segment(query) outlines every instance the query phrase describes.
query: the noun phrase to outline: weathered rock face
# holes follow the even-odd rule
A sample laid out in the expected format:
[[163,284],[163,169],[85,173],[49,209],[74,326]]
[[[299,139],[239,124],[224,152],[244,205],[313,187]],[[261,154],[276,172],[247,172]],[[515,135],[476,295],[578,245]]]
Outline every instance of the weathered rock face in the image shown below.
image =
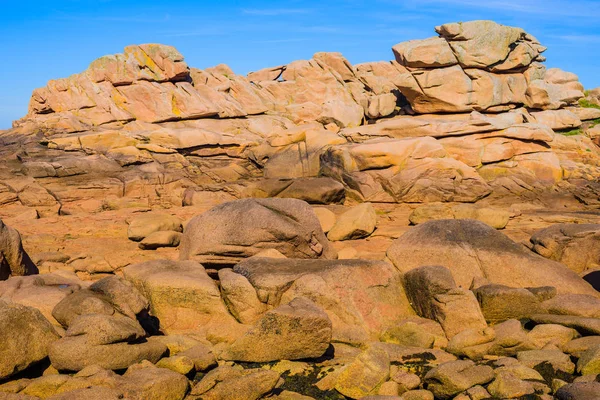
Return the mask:
[[544,46],[522,29],[503,26],[490,21],[474,21],[437,27],[439,37],[402,43],[393,47],[396,60],[351,65],[340,53],[316,53],[311,60],[302,60],[240,76],[224,64],[202,70],[187,67],[181,55],[170,46],[151,44],[127,47],[124,53],[97,59],[82,73],[53,81],[33,93],[28,114],[0,135],[3,145],[0,174],[0,206],[29,206],[41,215],[81,213],[115,207],[174,205],[202,206],[207,199],[229,200],[251,197],[292,197],[312,203],[340,203],[347,197],[361,201],[383,202],[476,201],[491,195],[536,196],[560,184],[558,191],[592,198],[599,189],[585,186],[600,169],[600,152],[592,142],[582,137],[555,137],[553,130],[576,128],[583,119],[599,118],[578,107],[561,108],[574,104],[583,94],[576,75],[542,66]]
[[424,223],[415,227],[394,242],[387,252],[388,257],[400,271],[406,272],[423,265],[442,265],[450,269],[458,285],[469,289],[474,278],[485,278],[491,282],[508,286],[529,287],[553,286],[561,293],[573,293],[597,295],[596,291],[575,273],[559,263],[548,260],[533,254],[492,228],[478,221],[470,220],[439,220]]
[[244,258],[252,256],[265,249],[275,249],[287,256],[295,258],[334,258],[336,254],[330,245],[322,230],[318,219],[307,203],[293,199],[244,199],[222,204],[196,217],[188,223],[181,240],[180,260],[194,260],[207,264],[227,264],[232,265]]
[[332,340],[353,343],[364,343],[380,335],[385,330],[408,316],[414,315],[403,290],[400,274],[388,263],[379,261],[359,260],[313,260],[262,258],[253,257],[239,263],[232,269],[235,273],[245,276],[254,289],[260,302],[274,307],[291,301],[297,297],[307,298],[323,309],[332,323]]
[[43,115],[50,114],[56,119],[68,118],[75,114],[79,125],[86,126],[94,126],[111,122],[137,120],[151,122],[216,115],[217,111],[216,107],[202,98],[186,80],[189,75],[188,67],[183,60],[183,56],[171,46],[148,44],[126,47],[124,53],[100,58],[94,61],[84,73],[74,75],[68,78],[50,81],[47,87],[34,91],[29,108],[29,112]]
[[64,298],[81,289],[82,282],[76,279],[59,276],[55,274],[49,273],[49,274],[25,276],[26,277],[12,277],[5,281],[0,282],[0,299],[5,301],[32,307],[38,309],[47,320],[57,327],[62,325],[51,315],[54,309]]
[[474,169],[457,160],[448,157],[444,148],[434,138],[408,138],[388,141],[377,140],[357,144],[334,146],[328,149],[321,157],[321,174],[333,177],[343,182],[355,196],[364,201],[418,202],[433,201],[456,201],[473,202],[482,198],[489,194],[491,190],[487,183],[480,177]]

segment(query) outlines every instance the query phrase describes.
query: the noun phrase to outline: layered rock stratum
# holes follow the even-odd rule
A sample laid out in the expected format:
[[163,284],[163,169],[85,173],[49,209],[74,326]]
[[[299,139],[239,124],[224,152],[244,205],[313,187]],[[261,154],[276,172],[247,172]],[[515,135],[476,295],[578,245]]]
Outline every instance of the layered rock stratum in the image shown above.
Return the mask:
[[202,70],[190,68],[175,48],[160,44],[128,45],[122,54],[98,58],[82,73],[53,81],[33,92],[28,112],[0,137],[0,399],[258,400],[361,399],[435,400],[516,399],[597,399],[600,392],[600,169],[600,90],[585,91],[575,74],[544,66],[544,47],[529,32],[488,21],[473,21],[436,26],[437,37],[400,43],[392,47],[394,60],[351,65],[340,53],[317,53],[312,58],[237,76],[226,64]]
[[127,47],[122,54],[102,57],[92,62],[85,72],[52,81],[32,94],[28,114],[3,133],[2,203],[46,208],[61,207],[64,212],[75,212],[89,199],[115,200],[120,203],[191,205],[207,198],[296,197],[312,202],[335,203],[347,196],[360,201],[383,202],[475,202],[487,196],[543,197],[556,192],[571,193],[585,201],[595,202],[599,154],[590,137],[560,135],[560,131],[578,129],[585,121],[600,118],[600,110],[576,106],[585,93],[575,74],[544,67],[543,47],[533,36],[518,28],[502,26],[488,20],[437,26],[438,37],[401,43],[393,47],[395,60],[352,65],[339,53],[316,53],[311,60],[302,60],[240,76],[224,65],[201,70],[188,67],[180,53],[170,46],[151,44]]

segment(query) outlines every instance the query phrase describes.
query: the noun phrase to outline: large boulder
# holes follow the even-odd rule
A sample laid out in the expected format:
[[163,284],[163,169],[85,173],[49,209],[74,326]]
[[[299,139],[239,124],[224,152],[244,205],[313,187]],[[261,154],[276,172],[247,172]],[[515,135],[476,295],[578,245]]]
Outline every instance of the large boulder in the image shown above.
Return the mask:
[[234,266],[233,271],[246,277],[255,290],[259,300],[273,307],[290,302],[297,297],[307,297],[326,312],[332,323],[332,340],[353,343],[362,343],[378,339],[381,333],[414,313],[404,292],[400,273],[390,264],[382,261],[360,260],[312,260],[252,257]]
[[231,314],[240,322],[244,324],[250,324],[256,321],[267,309],[267,305],[261,302],[255,289],[245,276],[234,272],[229,268],[225,268],[218,271],[218,275],[222,297],[226,304]]
[[192,219],[187,225],[181,240],[180,253],[180,260],[193,260],[206,264],[234,264],[245,258],[253,256],[262,250],[272,248],[289,257],[298,258],[335,258],[336,254],[330,245],[313,210],[306,202],[294,199],[243,199],[222,204]]
[[500,322],[511,319],[522,319],[541,311],[542,307],[538,298],[532,291],[522,288],[513,288],[502,285],[492,284],[481,286],[473,290],[479,302],[482,311],[487,321],[494,323]]
[[533,234],[530,240],[533,245],[533,250],[537,253],[552,260],[558,261],[564,264],[572,270],[579,274],[591,269],[597,269],[600,265],[600,224],[556,224],[538,231]]
[[399,64],[410,67],[423,68],[433,68],[445,67],[457,64],[458,62],[448,43],[444,38],[438,37],[427,38],[429,39],[417,40],[412,40],[400,43],[392,47],[396,60]]
[[489,282],[507,286],[528,287],[554,286],[559,293],[577,293],[598,296],[597,292],[574,272],[557,262],[545,259],[517,244],[501,233],[481,222],[473,220],[437,220],[418,225],[393,242],[387,252],[387,256],[400,271],[404,273],[424,265],[443,265],[450,270],[457,284],[464,288],[470,288],[474,278],[486,278]]
[[161,331],[168,334],[180,332],[221,330],[225,330],[228,325],[238,324],[228,311],[217,285],[208,275],[202,265],[194,261],[154,260],[128,266],[123,269],[123,275],[129,281],[149,300],[151,314],[159,319]]
[[541,59],[541,53],[546,50],[535,38],[519,28],[504,26],[491,21],[471,21],[463,23],[448,23],[435,28],[440,37],[411,41],[398,44],[393,47],[399,72],[394,82],[405,96],[416,113],[459,112],[478,110],[506,111],[526,102],[528,79],[524,72],[536,61]]
[[24,370],[28,367],[48,357],[49,346],[60,338],[52,326],[37,309],[17,304],[7,303],[0,299],[0,381]]
[[523,59],[517,60],[518,64],[511,67],[520,67],[529,65],[540,52],[544,50],[534,38],[526,34],[522,29],[500,25],[492,21],[479,20],[460,23],[449,23],[436,27],[436,32],[448,41],[462,68],[492,68],[500,69],[498,64],[505,61],[512,51],[514,55],[521,50],[518,46],[524,46],[530,51],[520,55]]
[[36,274],[39,272],[37,268],[23,248],[20,235],[18,231],[6,225],[0,219],[0,280],[6,280],[10,276],[19,276]]
[[526,95],[526,105],[531,108],[546,110],[556,110],[565,106],[575,104],[580,98],[584,97],[583,86],[578,80],[577,75],[556,68],[552,68],[547,70],[543,77],[539,79],[532,80],[527,88]]
[[477,300],[472,292],[464,288],[458,288],[449,270],[440,266],[425,266],[413,269],[405,273],[404,278],[406,292],[411,304],[420,316],[436,320],[440,323],[446,335],[449,339],[466,329],[485,329],[487,325]]
[[128,367],[143,360],[157,362],[167,351],[167,346],[158,341],[145,341],[146,333],[137,320],[118,314],[112,315],[88,313],[75,317],[71,320],[63,338],[52,343],[49,349],[49,356],[53,366],[58,370],[79,371],[89,366],[95,365],[105,369],[120,370]]
[[56,305],[52,311],[52,315],[63,327],[67,328],[72,324],[73,320],[82,315],[92,314],[113,315],[116,311],[114,307],[105,296],[87,289],[84,289],[74,292],[66,296]]
[[109,276],[95,282],[88,287],[90,291],[101,295],[112,304],[114,308],[124,315],[132,319],[139,318],[142,313],[148,309],[149,305],[148,301],[129,281],[117,276]]

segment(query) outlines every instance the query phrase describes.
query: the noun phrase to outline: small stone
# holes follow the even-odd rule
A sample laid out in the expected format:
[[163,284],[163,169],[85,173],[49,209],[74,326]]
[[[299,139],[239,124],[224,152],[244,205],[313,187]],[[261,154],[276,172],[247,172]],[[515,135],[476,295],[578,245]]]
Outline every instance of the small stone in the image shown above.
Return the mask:
[[165,247],[175,247],[179,246],[180,240],[182,235],[180,232],[172,231],[158,231],[150,234],[143,239],[139,244],[139,248],[143,250],[154,250],[158,248]]
[[571,374],[575,372],[575,366],[571,361],[569,356],[558,350],[529,350],[516,353],[518,361],[531,368],[543,363],[549,363],[555,370],[559,370]]
[[600,345],[596,345],[581,353],[580,357],[577,363],[577,371],[583,375],[600,374]]
[[361,398],[371,393],[376,387],[384,382],[389,378],[390,370],[390,363],[389,358],[385,351],[377,347],[372,346],[358,355],[354,361],[342,369],[338,377],[335,387],[336,390],[345,396],[352,398]]
[[190,372],[195,369],[195,365],[193,360],[187,356],[177,355],[179,356],[174,356],[163,358],[155,365],[160,368],[166,368],[173,371],[181,374],[186,375]]
[[552,378],[551,389],[553,393],[555,393],[562,387],[568,384],[568,383],[560,379],[554,378],[553,380]]
[[199,344],[180,353],[179,355],[187,357],[193,361],[196,371],[205,371],[212,367],[216,366],[217,362],[214,355],[210,349],[202,344]]
[[378,392],[376,392],[380,395],[385,396],[396,396],[398,395],[400,390],[400,386],[397,382],[393,381],[387,381],[380,386]]
[[401,393],[418,388],[422,380],[415,374],[401,369],[395,373],[391,375],[391,379],[395,382],[399,384],[400,393]]
[[473,362],[468,360],[458,360],[444,363],[431,370],[425,375],[424,380],[427,388],[434,393],[435,396],[444,399],[449,398],[476,385],[483,384],[491,381],[494,377],[493,369],[489,366],[477,365]]
[[377,221],[377,217],[374,207],[369,203],[364,203],[347,211],[338,218],[335,224],[327,234],[328,240],[337,241],[363,238],[369,236],[375,229]]
[[486,388],[493,397],[505,399],[518,398],[535,392],[535,390],[531,383],[520,379],[508,371],[504,371],[497,374],[495,380]]

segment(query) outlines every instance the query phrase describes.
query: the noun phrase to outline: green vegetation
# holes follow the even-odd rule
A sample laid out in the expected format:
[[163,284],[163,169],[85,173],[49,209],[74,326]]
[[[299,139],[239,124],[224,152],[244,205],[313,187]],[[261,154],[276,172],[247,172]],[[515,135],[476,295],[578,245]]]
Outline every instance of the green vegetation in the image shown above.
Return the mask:
[[600,118],[594,120],[588,121],[589,125],[589,127],[593,127],[600,124]]
[[576,129],[575,129],[567,131],[560,131],[556,132],[559,133],[565,136],[571,136],[582,135],[583,133],[582,129],[578,128]]
[[579,105],[584,108],[593,108],[600,109],[600,105],[595,104],[591,102],[585,98],[583,98],[579,100]]
[[[584,133],[582,127],[571,130],[565,131],[557,131],[557,133],[567,136],[583,135]],[[588,128],[591,128],[595,126],[600,124],[600,118],[597,119],[589,121],[587,121],[583,124]]]

